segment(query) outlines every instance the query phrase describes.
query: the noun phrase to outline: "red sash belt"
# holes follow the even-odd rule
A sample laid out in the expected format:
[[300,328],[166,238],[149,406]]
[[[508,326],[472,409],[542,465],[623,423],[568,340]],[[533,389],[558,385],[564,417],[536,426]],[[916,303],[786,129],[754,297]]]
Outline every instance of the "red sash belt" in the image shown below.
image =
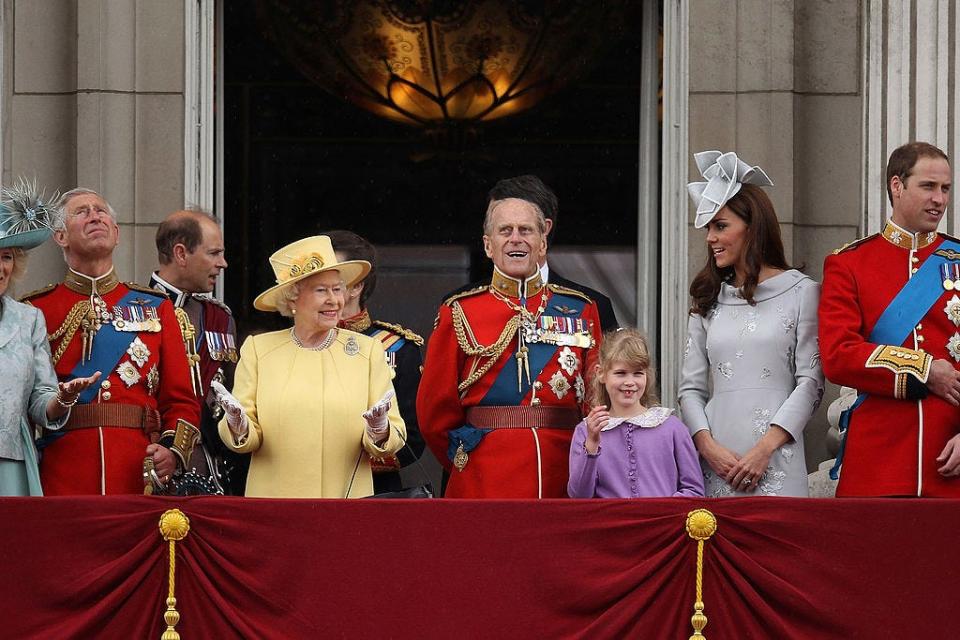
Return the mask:
[[493,429],[522,429],[529,428],[574,429],[581,419],[579,410],[570,408],[547,406],[477,406],[466,409],[466,423],[478,428]]

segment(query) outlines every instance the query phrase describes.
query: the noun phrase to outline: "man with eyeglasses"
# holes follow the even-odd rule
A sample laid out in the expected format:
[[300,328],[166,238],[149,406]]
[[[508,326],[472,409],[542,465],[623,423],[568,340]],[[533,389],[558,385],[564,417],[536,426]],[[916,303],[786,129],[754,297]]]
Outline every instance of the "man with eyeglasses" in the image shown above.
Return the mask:
[[[42,448],[41,479],[45,495],[128,494],[161,489],[177,469],[178,459],[189,455],[193,425],[199,424],[199,407],[193,395],[188,364],[174,309],[167,297],[148,288],[118,281],[113,262],[113,251],[119,243],[119,229],[113,209],[99,193],[79,187],[64,194],[58,203],[53,238],[62,250],[68,269],[63,281],[27,295],[24,300],[44,312],[55,368],[60,381],[101,372],[100,382],[67,402],[72,406],[70,417],[63,430],[45,433],[39,444]],[[178,427],[185,436],[174,442]]]

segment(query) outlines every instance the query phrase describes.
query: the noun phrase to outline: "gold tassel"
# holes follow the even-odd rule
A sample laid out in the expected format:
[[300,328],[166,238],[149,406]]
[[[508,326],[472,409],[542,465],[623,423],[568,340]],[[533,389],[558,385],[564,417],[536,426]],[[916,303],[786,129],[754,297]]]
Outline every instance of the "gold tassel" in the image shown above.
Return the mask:
[[706,640],[702,632],[707,623],[707,616],[703,613],[704,607],[702,595],[702,579],[704,542],[712,536],[717,530],[717,521],[715,515],[705,509],[697,509],[688,513],[685,526],[687,534],[693,539],[697,540],[696,591],[696,600],[694,604],[694,613],[691,619],[694,632],[689,640]]
[[185,538],[189,531],[189,519],[178,509],[164,511],[160,519],[159,528],[163,539],[169,542],[169,563],[167,609],[163,616],[168,628],[161,635],[161,640],[180,640],[180,634],[174,629],[181,617],[176,609],[175,586],[175,542]]

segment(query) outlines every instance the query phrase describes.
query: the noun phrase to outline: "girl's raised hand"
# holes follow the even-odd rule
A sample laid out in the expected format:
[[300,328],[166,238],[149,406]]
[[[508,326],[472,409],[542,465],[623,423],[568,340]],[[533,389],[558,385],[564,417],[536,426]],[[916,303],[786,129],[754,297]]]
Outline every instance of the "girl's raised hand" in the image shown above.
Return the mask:
[[594,455],[599,451],[600,433],[603,427],[608,424],[610,417],[608,409],[605,405],[597,405],[591,409],[585,419],[586,423],[587,431],[585,443],[585,448],[589,454]]

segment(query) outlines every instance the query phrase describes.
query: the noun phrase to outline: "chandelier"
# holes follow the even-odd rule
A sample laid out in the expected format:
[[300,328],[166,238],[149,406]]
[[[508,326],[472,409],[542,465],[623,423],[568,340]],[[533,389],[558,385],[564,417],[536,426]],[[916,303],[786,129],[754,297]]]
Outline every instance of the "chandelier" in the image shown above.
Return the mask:
[[606,48],[616,43],[618,34],[629,28],[640,28],[632,0],[353,0],[306,2],[302,0],[259,0],[259,15],[267,33],[284,55],[307,77],[330,92],[384,118],[430,131],[466,127],[523,112],[581,75]]

